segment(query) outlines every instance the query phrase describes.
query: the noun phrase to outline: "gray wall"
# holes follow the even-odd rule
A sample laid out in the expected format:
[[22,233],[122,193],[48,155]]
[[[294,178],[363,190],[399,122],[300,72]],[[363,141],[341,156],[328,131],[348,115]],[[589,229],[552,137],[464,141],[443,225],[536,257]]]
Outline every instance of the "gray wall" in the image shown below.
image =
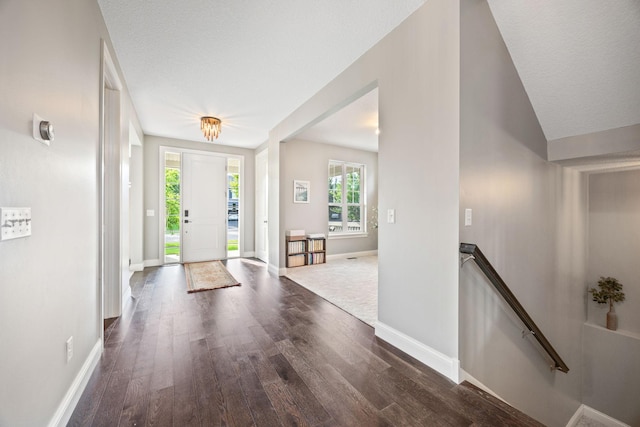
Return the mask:
[[160,258],[159,249],[161,241],[159,222],[160,201],[159,178],[159,152],[160,146],[175,147],[185,149],[206,151],[244,156],[244,181],[240,190],[244,192],[244,233],[241,238],[243,244],[241,257],[248,252],[254,252],[254,237],[255,221],[254,217],[255,195],[255,177],[254,173],[255,151],[247,149],[226,146],[222,144],[187,141],[154,136],[145,136],[144,145],[144,210],[155,209],[155,216],[151,217],[145,216],[144,227],[145,242],[144,247],[144,258],[146,262],[157,262]]
[[[102,325],[98,310],[97,261],[97,202],[97,152],[99,139],[101,38],[109,38],[96,1],[80,0],[8,0],[0,3],[0,51],[2,55],[0,76],[0,206],[32,207],[32,236],[0,243],[0,426],[43,426],[48,425],[99,338]],[[57,132],[49,148],[31,138],[32,113],[52,121]],[[123,134],[128,132],[130,120],[137,121],[125,90],[122,95]],[[74,356],[68,364],[65,358],[65,340],[74,336]]]
[[616,305],[620,328],[615,332],[605,329],[607,305],[599,305],[591,300],[591,296],[587,295],[588,322],[584,327],[584,378],[583,387],[584,403],[630,425],[640,425],[640,408],[636,399],[630,396],[640,396],[640,310],[638,310],[640,298],[640,264],[637,260],[637,255],[640,251],[640,171],[625,171],[611,173],[593,174],[589,176],[589,240],[588,287],[596,287],[599,276],[614,276],[623,284],[626,300]]
[[131,147],[130,170],[130,181],[131,185],[130,190],[130,240],[130,256],[132,269],[141,269],[143,265],[143,247],[144,240],[143,225],[144,221],[143,196],[144,194],[143,189],[144,185],[143,178],[143,147],[135,145]]
[[[619,329],[640,334],[640,264],[637,260],[637,256],[640,252],[640,170],[609,173],[591,174],[589,178],[589,255],[588,284],[589,288],[596,287],[600,276],[614,276],[621,282],[627,300],[614,306],[618,315]],[[606,314],[609,305],[598,305],[588,297],[588,321],[601,326],[606,326]]]
[[[270,168],[277,166],[281,141],[286,139],[322,115],[341,106],[370,89],[373,82],[378,84],[380,128],[378,160],[379,206],[382,217],[391,208],[396,210],[396,224],[381,222],[378,232],[379,270],[379,321],[390,330],[400,332],[394,336],[406,344],[419,342],[420,351],[428,347],[443,355],[448,368],[448,375],[457,375],[458,341],[458,275],[457,256],[458,234],[459,40],[459,4],[448,0],[430,0],[394,30],[270,132],[269,139]],[[280,186],[279,168],[270,170],[270,260],[281,260],[279,244],[285,229],[283,223],[279,223],[279,206],[274,206]]]
[[[461,121],[460,170],[460,241],[478,245],[570,368],[569,374],[549,370],[549,363],[531,338],[521,339],[521,323],[472,262],[465,264],[460,273],[460,351],[462,368],[514,406],[547,425],[564,426],[580,405],[582,365],[582,325],[584,321],[584,289],[586,264],[587,191],[586,178],[579,173],[545,161],[546,140],[486,2],[481,0],[462,1],[461,26]],[[473,208],[473,225],[464,227],[464,208]]]
[[[337,160],[365,164],[366,168],[366,181],[368,210],[367,219],[369,232],[368,237],[338,238],[330,238],[327,243],[327,254],[332,255],[377,250],[377,230],[371,230],[369,226],[371,217],[370,206],[377,206],[378,197],[377,184],[377,153],[351,149],[339,146],[298,140],[294,140],[280,145],[281,188],[280,186],[281,219],[284,229],[281,235],[284,240],[284,230],[297,229],[304,229],[308,233],[328,233],[328,202],[327,189],[329,160]],[[293,183],[294,179],[311,181],[310,204],[293,203]],[[285,262],[285,245],[281,244],[281,263]]]
[[584,326],[584,367],[583,390],[583,403],[588,406],[606,414],[631,426],[640,426],[640,407],[637,400],[640,395],[640,335],[626,333],[622,331],[614,332],[587,322]]

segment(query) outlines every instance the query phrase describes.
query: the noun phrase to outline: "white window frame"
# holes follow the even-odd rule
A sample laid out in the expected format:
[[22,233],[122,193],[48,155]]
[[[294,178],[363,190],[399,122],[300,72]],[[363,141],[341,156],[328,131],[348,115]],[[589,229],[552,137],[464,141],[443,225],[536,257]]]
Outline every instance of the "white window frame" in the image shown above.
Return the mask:
[[[334,160],[329,160],[328,167],[328,177],[332,166],[339,166],[342,170],[342,182],[343,188],[342,195],[342,199],[340,203],[329,203],[327,197],[327,213],[330,206],[340,206],[342,209],[342,231],[331,231],[329,228],[329,218],[327,218],[328,236],[331,238],[367,237],[367,209],[366,197],[367,193],[366,188],[366,164]],[[346,181],[346,171],[347,167],[358,168],[360,171],[360,203],[347,203]],[[348,206],[359,206],[361,214],[361,230],[353,231],[348,230]],[[328,196],[329,190],[327,177],[327,195]]]

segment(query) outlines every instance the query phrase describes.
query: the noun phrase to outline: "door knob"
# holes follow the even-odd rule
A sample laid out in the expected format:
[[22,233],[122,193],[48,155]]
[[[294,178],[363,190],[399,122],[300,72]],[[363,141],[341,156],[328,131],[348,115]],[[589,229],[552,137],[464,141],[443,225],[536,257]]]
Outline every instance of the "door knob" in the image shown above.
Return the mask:
[[184,220],[184,223],[189,223],[189,220]]

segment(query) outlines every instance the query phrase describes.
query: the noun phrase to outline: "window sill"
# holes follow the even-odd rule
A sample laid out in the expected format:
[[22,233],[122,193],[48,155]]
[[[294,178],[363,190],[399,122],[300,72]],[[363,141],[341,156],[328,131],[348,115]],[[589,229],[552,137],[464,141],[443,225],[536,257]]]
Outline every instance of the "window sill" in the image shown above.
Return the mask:
[[345,239],[352,238],[364,238],[368,237],[368,233],[333,233],[328,235],[328,239],[331,240]]

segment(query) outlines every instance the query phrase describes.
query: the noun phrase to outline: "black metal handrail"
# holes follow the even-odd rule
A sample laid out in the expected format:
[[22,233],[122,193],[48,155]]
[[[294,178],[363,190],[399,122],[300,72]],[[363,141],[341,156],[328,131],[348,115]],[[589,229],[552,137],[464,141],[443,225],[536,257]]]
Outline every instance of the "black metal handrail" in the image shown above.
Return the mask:
[[471,255],[465,261],[469,259],[473,259],[495,288],[519,317],[529,331],[553,360],[555,365],[553,368],[566,373],[569,369],[550,343],[508,287],[504,281],[495,270],[481,251],[476,244],[461,243],[460,248],[461,253]]

